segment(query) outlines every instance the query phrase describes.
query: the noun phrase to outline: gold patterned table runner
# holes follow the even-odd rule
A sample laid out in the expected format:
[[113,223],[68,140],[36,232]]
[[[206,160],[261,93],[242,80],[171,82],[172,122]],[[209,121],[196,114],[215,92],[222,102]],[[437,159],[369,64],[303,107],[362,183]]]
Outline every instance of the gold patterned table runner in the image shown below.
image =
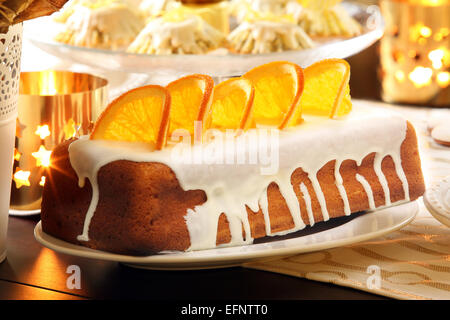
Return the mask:
[[[408,225],[400,230],[372,240],[361,243],[264,262],[246,264],[244,267],[275,272],[354,288],[385,296],[401,299],[450,299],[450,229],[431,216],[420,198],[419,203],[420,210],[415,219]],[[399,107],[392,107],[400,112],[415,125],[419,139],[423,170],[427,185],[436,179],[440,179],[450,174],[450,148],[441,147],[432,142],[427,133],[427,120],[444,112],[450,113],[450,110],[439,110]],[[388,107],[383,104],[359,101],[355,101],[355,108],[359,103],[372,104],[382,107]]]

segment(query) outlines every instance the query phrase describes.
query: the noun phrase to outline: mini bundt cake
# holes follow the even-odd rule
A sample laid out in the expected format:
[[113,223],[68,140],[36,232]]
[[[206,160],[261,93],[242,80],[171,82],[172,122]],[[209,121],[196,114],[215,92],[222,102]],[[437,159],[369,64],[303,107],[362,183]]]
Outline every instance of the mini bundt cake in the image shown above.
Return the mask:
[[125,1],[111,0],[103,0],[99,1],[82,1],[74,5],[73,10],[67,18],[63,30],[55,36],[55,40],[67,44],[91,48],[110,49],[124,49],[132,42],[144,26],[144,22],[138,14]]
[[319,10],[307,9],[303,8],[299,10],[297,6],[290,6],[288,12],[295,18],[297,22],[305,31],[309,35],[313,37],[333,37],[337,36],[348,37],[352,37],[361,34],[362,30],[362,26],[352,17],[349,14],[340,3],[332,7]]
[[200,17],[182,10],[175,9],[156,19],[152,19],[129,46],[127,51],[131,53],[148,54],[203,54],[218,48],[226,40],[224,34],[210,25]]
[[260,14],[256,12],[251,12],[243,22],[229,34],[228,39],[229,44],[233,52],[248,54],[261,54],[273,52],[279,52],[287,50],[299,50],[313,47],[314,43],[302,28],[287,19],[282,18],[269,14]]

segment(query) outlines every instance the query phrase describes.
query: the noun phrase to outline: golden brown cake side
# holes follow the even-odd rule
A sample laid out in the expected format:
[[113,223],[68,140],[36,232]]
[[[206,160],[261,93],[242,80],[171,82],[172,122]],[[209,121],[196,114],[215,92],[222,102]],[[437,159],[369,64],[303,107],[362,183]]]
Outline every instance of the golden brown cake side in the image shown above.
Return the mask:
[[[56,147],[52,154],[52,166],[49,170],[43,196],[41,217],[44,232],[66,241],[101,250],[134,255],[147,255],[164,250],[187,250],[190,245],[190,239],[185,220],[187,210],[206,202],[206,193],[202,190],[182,190],[174,171],[162,163],[149,162],[115,161],[102,167],[98,173],[98,181],[100,198],[89,228],[89,242],[77,241],[77,236],[82,233],[85,218],[92,196],[92,190],[88,180],[83,188],[78,187],[78,178],[69,161],[68,146],[73,141],[67,141]],[[362,175],[371,187],[376,207],[382,206],[385,202],[383,189],[374,170],[374,153],[369,153],[358,167],[354,160],[343,161],[340,170],[352,213],[370,209],[368,197],[363,186],[356,178],[356,174]],[[413,127],[408,121],[406,137],[401,146],[401,162],[409,187],[410,200],[415,200],[423,194],[425,187],[420,165],[416,135]],[[344,203],[335,182],[334,160],[324,165],[317,174],[318,180],[325,197],[327,207],[330,218],[345,216]],[[272,233],[292,229],[294,223],[287,205],[276,184],[272,183],[268,188],[268,208]],[[299,167],[291,176],[291,182],[299,202],[302,218],[306,225],[310,224],[305,201],[299,187],[302,181],[307,188],[311,198],[311,205],[315,223],[323,221],[323,217],[319,202],[307,174]],[[405,199],[403,186],[397,174],[391,156],[386,156],[382,162],[382,170],[388,184],[392,203]],[[252,237],[256,239],[266,236],[264,217],[261,210],[254,212],[247,208]],[[217,244],[228,243],[231,239],[226,217],[223,213],[218,221]]]

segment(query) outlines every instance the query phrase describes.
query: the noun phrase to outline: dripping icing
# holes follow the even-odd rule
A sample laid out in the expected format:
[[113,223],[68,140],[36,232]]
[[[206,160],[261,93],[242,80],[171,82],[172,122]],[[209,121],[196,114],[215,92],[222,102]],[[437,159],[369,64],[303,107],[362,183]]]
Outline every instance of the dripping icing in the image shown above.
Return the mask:
[[[241,164],[237,165],[215,164],[189,165],[171,157],[169,148],[159,151],[149,152],[148,145],[142,144],[90,140],[85,136],[69,145],[70,162],[78,176],[81,187],[86,178],[92,183],[93,195],[85,220],[82,234],[77,237],[79,241],[89,241],[89,224],[95,212],[98,200],[97,174],[101,167],[116,160],[126,160],[138,162],[157,162],[166,164],[173,170],[184,190],[204,189],[208,200],[203,204],[187,211],[185,218],[191,241],[190,251],[216,247],[217,226],[220,213],[225,213],[229,222],[232,239],[228,245],[246,244],[252,241],[246,206],[256,212],[261,208],[264,218],[267,235],[276,235],[271,232],[267,198],[267,186],[276,181],[294,220],[294,228],[277,234],[283,234],[302,229],[305,225],[301,217],[299,203],[291,182],[291,175],[298,167],[307,173],[320,204],[324,220],[329,219],[325,198],[317,178],[317,172],[328,162],[334,160],[340,165],[345,159],[352,159],[360,163],[368,154],[376,152],[374,167],[386,197],[386,205],[391,205],[389,191],[386,179],[381,170],[381,160],[390,154],[394,162],[397,174],[401,181],[405,192],[405,199],[409,199],[408,184],[401,165],[400,148],[406,136],[406,121],[401,117],[389,111],[358,106],[348,117],[340,120],[334,120],[305,116],[305,123],[293,129],[281,131],[279,143],[279,171],[272,175],[261,175],[259,164]],[[311,197],[305,185],[301,184],[300,189],[306,204],[309,220],[314,221],[311,207]],[[369,185],[362,176],[357,177],[367,192],[371,206],[376,207],[370,199],[374,197]],[[348,201],[343,184],[339,191],[344,202]],[[335,172],[336,184],[340,184],[339,173]],[[245,239],[241,236],[244,230]]]
[[335,167],[334,171],[335,175],[335,182],[339,192],[344,204],[344,211],[347,216],[351,214],[351,210],[350,207],[349,202],[345,188],[343,184],[343,180],[341,175],[340,172],[340,168],[342,161],[335,160]]
[[361,175],[357,173],[356,176],[357,181],[361,183],[365,191],[368,198],[369,206],[370,209],[373,210],[375,209],[375,202],[373,193],[370,185],[366,179]]
[[311,198],[309,194],[309,192],[305,184],[302,182],[300,185],[300,189],[302,193],[306,206],[309,221],[309,225],[312,226],[315,224],[314,217],[312,209],[312,205]]

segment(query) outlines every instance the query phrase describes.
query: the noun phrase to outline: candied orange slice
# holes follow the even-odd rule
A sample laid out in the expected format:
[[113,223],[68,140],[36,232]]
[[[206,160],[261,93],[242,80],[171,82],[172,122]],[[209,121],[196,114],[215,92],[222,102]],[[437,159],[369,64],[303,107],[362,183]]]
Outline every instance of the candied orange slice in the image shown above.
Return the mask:
[[223,129],[240,129],[245,130],[249,128],[251,124],[251,116],[254,99],[255,90],[252,84],[248,79],[242,78],[231,78],[215,86],[211,111],[210,122],[207,128]]
[[123,94],[110,103],[97,120],[90,138],[94,140],[110,140],[136,142],[146,142],[153,143],[158,151],[165,145],[169,123],[170,108],[171,100],[170,95],[167,89],[163,87],[155,85],[149,85],[134,89]]
[[303,113],[326,116],[332,118],[346,115],[351,111],[352,107],[350,96],[349,82],[350,76],[350,66],[345,60],[339,59],[328,59],[316,63],[304,69],[305,84],[304,90],[300,103]]
[[278,61],[262,65],[247,72],[243,77],[249,79],[253,84],[255,88],[255,94],[253,110],[253,119],[257,125],[277,126],[281,129],[287,126],[295,125],[301,121],[301,109],[299,109],[299,102],[303,89],[303,71],[299,66],[293,63],[284,61]]
[[199,74],[195,74],[183,77],[168,84],[166,87],[169,91],[171,96],[171,109],[170,120],[169,137],[177,129],[187,129],[191,135],[194,135],[194,129],[196,130],[200,129],[194,125],[196,121],[200,122],[202,130],[206,129],[206,120],[210,110],[212,99],[212,95],[214,87],[214,81],[210,76]]

